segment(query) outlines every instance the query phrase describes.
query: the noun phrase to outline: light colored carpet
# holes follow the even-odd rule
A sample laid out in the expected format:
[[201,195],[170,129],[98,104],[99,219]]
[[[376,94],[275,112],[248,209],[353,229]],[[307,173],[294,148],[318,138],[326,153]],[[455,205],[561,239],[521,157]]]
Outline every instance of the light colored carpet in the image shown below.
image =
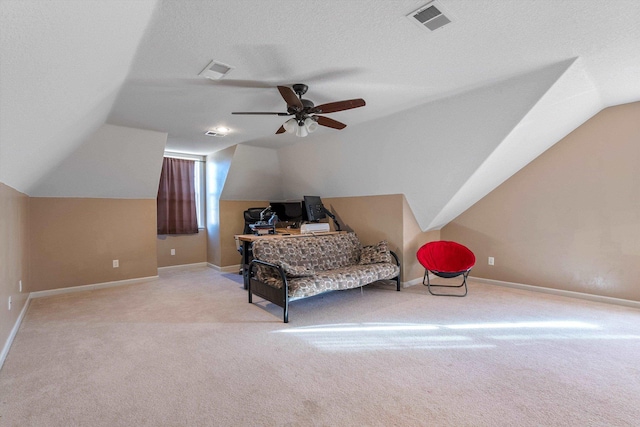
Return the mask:
[[355,290],[336,292],[292,303],[289,324],[282,324],[280,309],[264,302],[249,305],[238,275],[224,274],[205,268],[161,273],[160,280],[134,285],[56,296],[33,300],[0,374],[0,426],[636,426],[640,425],[640,311],[636,309],[472,283],[467,298],[431,297],[421,284],[396,292],[391,285],[375,285]]

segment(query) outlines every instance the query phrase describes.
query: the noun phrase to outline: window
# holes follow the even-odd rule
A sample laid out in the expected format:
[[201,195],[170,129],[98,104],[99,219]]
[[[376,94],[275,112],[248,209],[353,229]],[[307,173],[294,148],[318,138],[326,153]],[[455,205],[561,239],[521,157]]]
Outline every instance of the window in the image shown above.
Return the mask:
[[203,157],[191,155],[165,152],[165,156],[159,186],[157,203],[158,209],[158,234],[192,234],[197,233],[199,228],[204,228],[205,209],[204,196],[204,171],[205,163]]

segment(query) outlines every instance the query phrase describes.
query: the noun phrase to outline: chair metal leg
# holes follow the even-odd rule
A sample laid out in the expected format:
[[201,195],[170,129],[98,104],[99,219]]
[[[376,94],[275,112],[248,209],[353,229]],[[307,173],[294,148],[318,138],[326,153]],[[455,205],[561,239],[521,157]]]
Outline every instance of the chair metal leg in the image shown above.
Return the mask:
[[[468,290],[466,281],[470,270],[460,274],[463,276],[463,280],[462,284],[458,285],[446,285],[430,284],[430,282],[428,274],[428,270],[425,269],[425,274],[423,278],[423,285],[427,286],[430,294],[436,296],[444,296],[463,297],[467,295]],[[435,293],[431,290],[431,286],[432,287],[459,288],[464,287],[464,293],[462,294],[437,293]],[[426,278],[427,283],[424,282]]]

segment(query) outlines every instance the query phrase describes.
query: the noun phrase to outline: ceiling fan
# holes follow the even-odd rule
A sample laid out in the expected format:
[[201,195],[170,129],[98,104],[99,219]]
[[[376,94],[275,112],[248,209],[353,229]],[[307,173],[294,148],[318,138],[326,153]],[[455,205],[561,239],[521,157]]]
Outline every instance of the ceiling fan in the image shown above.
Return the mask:
[[277,135],[285,132],[294,133],[298,136],[303,137],[316,130],[319,125],[340,130],[345,128],[346,124],[324,116],[316,115],[336,112],[365,106],[365,101],[361,98],[328,103],[315,106],[313,102],[301,97],[308,91],[308,86],[304,84],[294,84],[291,88],[286,86],[276,86],[287,105],[287,112],[232,112],[232,114],[263,115],[294,116],[283,124],[276,132]]

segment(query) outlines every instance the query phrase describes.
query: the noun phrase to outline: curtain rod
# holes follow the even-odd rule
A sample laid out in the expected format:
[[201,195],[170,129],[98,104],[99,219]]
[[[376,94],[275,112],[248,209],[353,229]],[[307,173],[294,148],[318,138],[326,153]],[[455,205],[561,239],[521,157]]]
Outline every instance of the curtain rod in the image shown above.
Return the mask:
[[206,161],[201,159],[198,159],[198,157],[204,157],[202,156],[176,153],[166,152],[165,153],[163,157],[173,158],[187,160],[191,160],[197,162],[206,163]]

